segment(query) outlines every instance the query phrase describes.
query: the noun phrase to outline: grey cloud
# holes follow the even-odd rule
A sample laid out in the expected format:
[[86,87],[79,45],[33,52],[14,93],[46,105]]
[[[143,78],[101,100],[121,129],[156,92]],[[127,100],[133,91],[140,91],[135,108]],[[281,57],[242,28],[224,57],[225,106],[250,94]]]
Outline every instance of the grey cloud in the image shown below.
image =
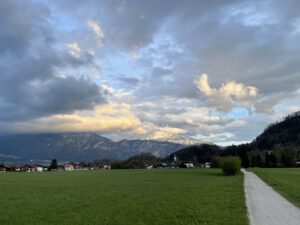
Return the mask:
[[[36,88],[30,90],[34,90],[29,94],[29,102],[30,108],[34,110],[47,112],[48,114],[61,113],[65,113],[70,112],[75,109],[81,110],[91,108],[98,103],[105,102],[101,95],[99,87],[95,84],[91,83],[87,80],[83,78],[78,79],[78,80],[72,77],[67,77],[65,78],[53,78],[40,85]],[[26,90],[30,89],[30,84],[26,89]]]
[[51,17],[51,10],[41,3],[34,2],[7,1],[2,1],[0,5],[0,24],[1,28],[0,41],[0,65],[1,69],[0,84],[0,121],[20,121],[60,113],[69,113],[75,110],[90,109],[97,105],[105,102],[100,87],[88,80],[82,78],[76,79],[68,74],[63,78],[57,78],[57,71],[63,70],[70,67],[73,68],[94,64],[94,56],[84,50],[79,58],[71,56],[65,51],[61,49],[60,45],[64,47],[64,43],[57,42],[56,35],[56,31],[49,22],[49,17]]
[[[299,1],[295,0],[282,1],[278,0],[266,1],[201,1],[197,0],[183,1],[165,0],[143,1],[139,0],[109,1],[65,1],[21,2],[7,0],[0,3],[0,66],[1,70],[0,83],[0,120],[21,120],[59,113],[67,113],[80,109],[89,109],[100,103],[105,102],[101,89],[93,82],[85,79],[75,79],[65,72],[69,69],[78,70],[87,66],[96,66],[98,62],[104,67],[103,72],[109,74],[123,73],[122,68],[108,68],[108,64],[113,66],[116,58],[136,52],[140,57],[123,71],[129,75],[132,69],[143,75],[137,78],[132,75],[111,77],[105,76],[109,85],[116,84],[122,87],[134,87],[133,96],[134,102],[132,106],[142,121],[162,126],[165,122],[166,114],[174,115],[181,114],[198,107],[210,107],[204,96],[200,96],[194,81],[201,73],[208,73],[211,87],[219,87],[230,80],[258,88],[258,100],[254,103],[255,113],[239,120],[222,118],[218,121],[208,121],[198,120],[199,125],[189,124],[180,120],[167,120],[170,125],[188,130],[192,134],[201,134],[215,138],[231,140],[250,140],[271,120],[272,109],[290,97],[292,92],[299,89],[300,71],[299,57],[300,53],[300,32],[296,30],[300,20],[299,11]],[[89,19],[98,22],[104,33],[104,47],[96,50],[86,24]],[[65,43],[77,42],[82,49],[80,57],[74,57],[62,49]],[[192,101],[185,104],[170,102],[171,107],[164,106],[160,100],[169,95],[178,101],[185,99]],[[134,106],[145,99],[162,109],[157,109],[153,106]],[[66,78],[57,78],[57,71]],[[83,49],[93,49],[94,54]]]
[[152,76],[156,76],[160,77],[165,76],[172,74],[173,71],[169,69],[158,67],[154,67],[152,70]]
[[27,2],[11,0],[2,0],[0,6],[0,25],[1,29],[0,40],[0,53],[6,53],[17,54],[19,58],[21,55],[25,53],[32,44],[36,45],[36,41],[40,41],[46,44],[50,44],[55,41],[55,39],[51,31],[47,26],[51,26],[49,25],[46,18],[50,15],[50,11],[43,5],[34,6]]
[[117,79],[122,82],[123,85],[127,85],[133,87],[131,86],[136,86],[140,81],[140,80],[134,77],[128,77],[121,75],[116,77],[118,78]]

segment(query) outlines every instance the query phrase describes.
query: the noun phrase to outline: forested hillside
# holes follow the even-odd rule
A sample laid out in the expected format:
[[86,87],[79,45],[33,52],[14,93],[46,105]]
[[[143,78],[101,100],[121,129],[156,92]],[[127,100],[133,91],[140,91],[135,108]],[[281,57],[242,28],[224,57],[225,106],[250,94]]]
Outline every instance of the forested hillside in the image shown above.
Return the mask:
[[295,145],[300,146],[300,112],[296,112],[287,116],[281,121],[271,124],[253,141],[252,145],[256,148],[262,150],[267,149],[271,149],[276,146],[284,146]]
[[211,161],[215,158],[221,156],[239,156],[242,160],[242,165],[245,167],[253,166],[258,167],[276,167],[280,166],[285,167],[289,167],[300,166],[300,112],[296,112],[287,116],[280,121],[271,124],[254,140],[250,143],[238,145],[229,146],[221,149],[221,148],[215,145],[211,145],[207,144],[187,147],[180,150],[172,154],[171,157],[175,154],[181,161],[192,161],[200,163]]

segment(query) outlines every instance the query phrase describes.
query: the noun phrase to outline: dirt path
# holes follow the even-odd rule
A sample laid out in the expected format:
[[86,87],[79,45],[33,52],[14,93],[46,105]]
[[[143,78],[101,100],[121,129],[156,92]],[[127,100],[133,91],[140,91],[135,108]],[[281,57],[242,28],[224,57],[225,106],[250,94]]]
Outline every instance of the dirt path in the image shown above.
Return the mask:
[[250,223],[250,225],[300,225],[300,209],[293,205],[275,191],[258,177],[254,173],[243,170],[245,177],[244,183],[245,187],[246,201]]

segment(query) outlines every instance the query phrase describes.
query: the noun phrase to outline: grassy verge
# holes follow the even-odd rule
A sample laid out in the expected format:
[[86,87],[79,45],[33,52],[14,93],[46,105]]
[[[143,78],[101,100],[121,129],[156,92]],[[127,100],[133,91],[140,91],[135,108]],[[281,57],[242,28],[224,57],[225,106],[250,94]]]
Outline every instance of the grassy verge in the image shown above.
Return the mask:
[[299,207],[300,207],[300,168],[255,168],[253,169],[249,169],[249,171],[251,171],[255,173],[262,179],[277,191],[283,196],[287,198],[290,201]]
[[13,225],[25,224],[36,225],[54,224],[67,225],[91,225],[95,224],[108,225],[148,225],[202,224],[211,225],[241,225],[248,224],[247,220],[243,186],[243,176],[222,176],[220,170],[210,169],[180,169],[166,170],[126,170],[65,172],[37,173],[0,173],[0,224]]

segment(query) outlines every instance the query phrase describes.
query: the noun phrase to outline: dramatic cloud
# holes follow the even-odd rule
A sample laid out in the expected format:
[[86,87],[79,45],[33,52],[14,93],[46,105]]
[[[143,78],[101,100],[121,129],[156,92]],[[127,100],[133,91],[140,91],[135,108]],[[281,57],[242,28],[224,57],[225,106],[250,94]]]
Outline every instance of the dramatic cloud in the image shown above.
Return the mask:
[[[0,61],[1,72],[0,81],[0,121],[20,121],[60,113],[69,113],[76,110],[91,109],[97,104],[105,102],[102,93],[101,88],[92,81],[76,75],[76,68],[81,67],[87,67],[93,64],[93,56],[82,50],[77,43],[73,42],[66,45],[70,54],[65,53],[65,44],[58,41],[55,29],[49,22],[50,13],[46,6],[41,4],[24,4],[14,1],[4,1],[0,3],[1,11],[1,16],[0,23],[5,30],[0,34],[0,48],[2,51]],[[67,68],[73,69],[67,72]]]
[[208,81],[208,74],[202,74],[195,82],[197,86],[201,93],[202,93],[207,97],[209,102],[218,109],[224,111],[229,111],[235,106],[244,106],[250,109],[257,95],[257,88],[250,86],[244,86],[243,84],[232,81],[223,84],[219,89],[215,89],[211,87]]
[[69,114],[57,115],[45,117],[28,122],[16,123],[12,125],[12,130],[20,132],[30,130],[37,132],[45,132],[49,131],[54,132],[79,131],[78,132],[84,131],[89,132],[106,132],[125,131],[132,130],[140,133],[141,121],[135,116],[131,110],[129,105],[123,104],[105,104],[105,105],[96,107],[94,111],[79,111],[75,114]]
[[274,122],[286,114],[300,109],[299,100],[300,63],[299,1],[291,0],[283,2],[278,0],[264,1],[248,1],[226,0],[222,1],[176,0],[162,0],[58,1],[49,0],[39,1],[29,0],[25,2],[14,0],[3,0],[0,4],[0,132],[15,131],[98,131],[115,139],[130,138],[147,138],[164,139],[181,136],[206,140],[224,145],[252,140],[270,122]]

